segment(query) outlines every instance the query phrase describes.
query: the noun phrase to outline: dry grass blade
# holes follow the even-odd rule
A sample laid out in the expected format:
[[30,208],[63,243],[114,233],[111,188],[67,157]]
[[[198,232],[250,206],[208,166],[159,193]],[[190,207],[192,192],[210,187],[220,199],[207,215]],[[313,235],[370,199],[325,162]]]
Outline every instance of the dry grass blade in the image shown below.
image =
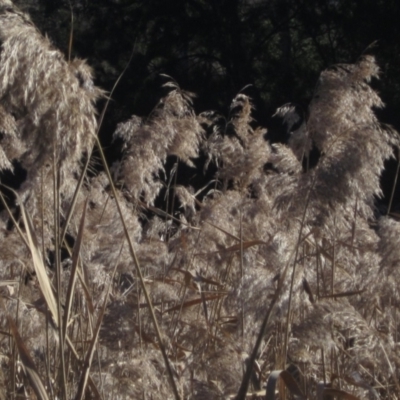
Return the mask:
[[397,153],[396,155],[398,160],[396,169],[395,178],[393,182],[392,187],[390,198],[387,210],[387,215],[390,215],[395,192],[399,175],[400,169],[400,150],[398,147],[397,149]]
[[288,371],[284,370],[276,370],[271,373],[268,379],[266,387],[266,400],[275,400],[275,393],[278,381],[281,378],[291,393],[299,399],[305,399],[306,397],[301,390],[297,383],[293,377]]
[[66,297],[64,314],[63,319],[63,326],[64,330],[63,335],[63,340],[65,340],[69,319],[70,313],[74,292],[75,285],[76,281],[76,275],[78,267],[79,255],[82,242],[84,229],[85,219],[87,207],[87,200],[86,200],[82,214],[78,233],[72,255],[72,263],[69,283],[68,284],[67,294]]
[[157,336],[159,343],[160,349],[162,353],[165,365],[167,369],[169,380],[176,400],[180,400],[180,398],[170,363],[166,350],[154,309],[147,288],[146,288],[143,276],[130,234],[128,230],[118,197],[116,189],[114,185],[110,170],[107,163],[101,144],[97,136],[96,141],[102,162],[106,172],[113,194],[124,232],[126,238],[128,243],[130,253],[134,263],[135,269],[137,273],[142,290],[149,307],[151,318],[156,331]]
[[240,244],[237,244],[229,247],[221,251],[228,252],[234,252],[238,251],[245,250],[254,246],[259,245],[268,245],[268,243],[264,241],[260,240],[253,240],[249,241],[244,241]]
[[184,276],[184,286],[191,287],[195,288],[194,281],[193,283],[194,278],[193,274],[189,271],[173,267],[171,270],[177,271],[182,273]]
[[258,352],[265,334],[266,329],[268,324],[274,307],[280,296],[287,273],[289,265],[289,261],[286,265],[285,269],[279,279],[278,284],[273,297],[268,308],[258,334],[257,339],[247,363],[246,370],[236,397],[236,400],[245,400],[250,380],[253,372],[253,368],[257,357]]
[[[198,273],[197,272],[195,276],[189,271],[178,268],[173,267],[169,270],[177,271],[183,274],[184,276],[184,285],[196,289],[198,289],[197,283],[199,282],[204,283],[215,286],[224,286],[221,283],[211,279],[203,276]],[[163,278],[162,282],[171,283],[178,282],[180,281],[172,280],[168,281],[168,279],[164,278]]]
[[[78,276],[87,302],[90,313],[93,314],[94,312],[94,307],[93,303],[88,286],[82,273],[80,269],[78,267],[77,272]],[[84,268],[84,263],[83,266]]]
[[[260,240],[256,240],[244,241],[238,244],[233,245],[224,249],[218,250],[214,252],[212,252],[216,254],[220,253],[239,252],[258,245],[268,245],[271,240],[270,238],[269,242],[267,242]],[[222,231],[223,233],[228,234],[228,232],[227,232],[222,229],[217,227],[217,226],[210,224],[211,225],[216,228]],[[208,254],[210,253],[198,253],[195,255],[201,255]],[[235,239],[239,239],[235,236],[230,236]]]
[[182,304],[172,307],[164,311],[164,313],[168,313],[174,311],[189,307],[202,303],[204,302],[202,301],[207,301],[219,299],[225,296],[225,294],[219,294],[217,295],[205,296],[204,299],[202,297],[187,301]]
[[47,395],[47,391],[42,381],[35,365],[26,346],[19,333],[16,325],[13,320],[7,312],[2,298],[0,296],[0,302],[1,306],[7,317],[8,322],[17,347],[18,351],[24,370],[35,393],[38,399],[43,400],[49,400],[49,397]]
[[197,279],[203,283],[205,283],[207,284],[221,287],[224,286],[223,284],[214,280],[210,279],[206,277],[200,276],[198,276]]
[[160,209],[147,204],[143,202],[139,201],[139,203],[142,207],[151,211],[160,216],[164,217],[169,218],[191,229],[196,230],[200,230],[200,228],[192,226],[193,225],[188,224],[183,221],[164,211]]
[[[93,337],[86,355],[83,366],[83,369],[79,383],[77,393],[75,399],[78,400],[82,400],[84,397],[86,388],[88,381],[91,366],[96,344],[97,344],[99,336],[101,326],[106,309],[110,291],[118,265],[117,261],[112,273],[109,285],[108,285],[103,304],[102,308],[101,308],[96,327],[93,333]],[[81,222],[80,230],[84,231],[83,230],[84,222],[84,218],[86,207],[85,208]],[[120,255],[122,251],[123,246],[121,246]]]
[[364,293],[367,290],[365,289],[361,289],[363,290],[351,291],[344,292],[328,295],[320,296],[321,299],[326,298],[338,298],[352,296]]
[[[66,337],[66,342],[75,360],[79,363],[83,362],[82,361],[74,345],[68,335]],[[94,398],[97,399],[102,399],[102,397],[96,385],[90,375],[89,374],[88,381],[88,382],[93,393]]]
[[26,232],[26,236],[23,234],[15,220],[13,219],[18,231],[27,245],[32,257],[35,272],[39,282],[40,289],[44,297],[51,314],[54,324],[58,326],[58,315],[57,304],[50,280],[47,274],[46,268],[44,264],[42,255],[37,241],[32,222],[28,214],[27,214],[21,198],[13,189],[6,187],[14,193],[21,210],[21,214],[24,224]]
[[[248,392],[246,396],[246,398],[254,400],[255,399],[264,399],[265,397],[265,390],[258,390],[256,391]],[[236,397],[236,395],[232,395],[228,396],[228,399],[235,399]]]
[[[29,244],[27,240],[21,230],[18,223],[15,219],[13,214],[6,201],[3,195],[4,194],[0,192],[0,198],[10,218],[17,230],[20,236],[27,248],[29,248]],[[11,189],[7,186],[2,184],[0,185],[6,188],[7,189]]]
[[[76,274],[78,275],[80,283],[82,287],[87,303],[88,308],[91,314],[95,313],[94,312],[94,308],[93,303],[88,286],[85,280],[84,274],[82,272],[79,268],[76,268]],[[71,250],[66,242],[64,242],[64,244],[69,253],[72,258],[73,256],[73,251]],[[82,263],[82,268],[84,268],[86,264]]]
[[71,19],[70,23],[71,23],[69,39],[68,50],[68,62],[70,62],[71,58],[73,43],[74,22],[74,17],[72,5],[70,2],[70,11]]
[[3,281],[0,281],[0,286],[4,286],[13,285],[19,284],[20,282],[16,280],[7,280]]
[[228,236],[238,241],[242,240],[237,236],[218,226],[208,221],[205,221],[207,224],[222,232]]
[[53,317],[53,321],[57,326],[58,322],[58,312],[56,298],[55,298],[51,283],[46,270],[43,260],[33,228],[32,222],[29,216],[25,211],[24,207],[21,203],[21,212],[26,229],[27,236],[30,250],[32,255],[33,262],[36,274],[37,275],[41,291],[46,301],[48,307]]

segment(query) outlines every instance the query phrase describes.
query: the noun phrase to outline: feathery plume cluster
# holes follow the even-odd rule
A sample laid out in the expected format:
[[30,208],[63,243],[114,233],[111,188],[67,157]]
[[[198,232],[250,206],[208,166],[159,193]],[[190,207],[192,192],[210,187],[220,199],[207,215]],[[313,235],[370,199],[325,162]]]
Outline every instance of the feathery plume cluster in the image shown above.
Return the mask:
[[117,171],[116,179],[121,180],[127,190],[134,198],[139,199],[143,198],[146,202],[152,203],[162,187],[159,177],[160,173],[164,171],[164,166],[167,156],[173,155],[189,166],[193,166],[192,159],[198,157],[200,143],[202,139],[202,130],[195,116],[192,106],[192,99],[193,95],[180,89],[175,82],[168,82],[165,86],[171,89],[167,96],[160,101],[149,117],[144,120],[134,115],[128,122],[119,124],[114,135],[115,138],[122,138],[124,142],[124,148],[123,159],[120,165],[114,166]]
[[55,162],[61,173],[61,188],[67,193],[74,189],[68,187],[70,180],[65,176],[72,171],[78,171],[78,165],[83,153],[90,153],[96,131],[95,102],[102,92],[93,86],[91,69],[86,63],[77,59],[67,63],[62,53],[53,47],[47,38],[43,37],[27,16],[6,1],[0,8],[0,39],[1,43],[0,70],[1,124],[4,131],[3,162],[4,167],[11,168],[11,161],[19,161],[28,172],[27,186],[37,185],[39,173],[48,174],[49,166]]

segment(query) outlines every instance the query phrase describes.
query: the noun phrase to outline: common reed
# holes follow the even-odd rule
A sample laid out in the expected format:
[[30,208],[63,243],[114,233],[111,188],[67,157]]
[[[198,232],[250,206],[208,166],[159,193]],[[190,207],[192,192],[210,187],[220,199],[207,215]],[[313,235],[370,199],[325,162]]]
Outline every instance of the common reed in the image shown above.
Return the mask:
[[[67,60],[9,0],[0,0],[0,145],[0,167],[3,172],[19,162],[27,171],[27,178],[9,199],[2,195],[0,259],[1,398],[26,398],[183,399],[235,398],[241,386],[248,389],[247,398],[268,398],[283,397],[396,399],[400,393],[398,371],[400,366],[398,281],[400,224],[391,212],[384,216],[373,205],[381,193],[379,181],[385,162],[399,145],[398,133],[378,121],[373,109],[384,105],[369,83],[380,74],[374,58],[366,55],[354,64],[334,66],[322,72],[307,112],[298,115],[296,106],[288,104],[276,111],[286,124],[290,138],[286,144],[270,144],[267,130],[252,120],[252,99],[240,92],[233,100],[227,118],[210,111],[196,115],[192,96],[167,76],[167,92],[148,117],[133,116],[117,126],[114,135],[123,142],[120,160],[109,167],[103,157],[103,167],[78,184],[80,175],[87,173],[81,161],[90,156],[97,141],[96,101],[104,92],[93,85],[91,70],[83,60]],[[201,174],[212,164],[217,173],[203,189],[175,183],[182,164]],[[156,208],[163,188],[173,197],[174,207]],[[306,161],[314,145],[321,155],[313,167]],[[176,169],[165,169],[167,157],[176,157]],[[247,368],[250,381],[242,379]]]

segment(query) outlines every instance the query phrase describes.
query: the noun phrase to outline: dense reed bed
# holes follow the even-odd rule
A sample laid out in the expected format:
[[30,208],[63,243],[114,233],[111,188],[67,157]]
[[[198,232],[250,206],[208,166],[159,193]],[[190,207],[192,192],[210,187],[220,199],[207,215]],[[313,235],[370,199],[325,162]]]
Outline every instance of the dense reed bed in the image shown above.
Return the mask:
[[[83,60],[67,60],[9,0],[0,0],[0,167],[3,173],[19,165],[27,171],[25,182],[15,190],[2,186],[0,225],[0,348],[1,352],[0,398],[77,399],[143,399],[296,398],[398,399],[400,358],[399,335],[400,224],[391,209],[377,210],[374,202],[381,194],[379,180],[385,163],[399,146],[398,133],[378,121],[373,110],[384,105],[369,83],[380,74],[374,58],[366,55],[353,65],[338,65],[322,72],[308,110],[301,113],[290,103],[279,108],[276,114],[286,126],[290,137],[286,144],[270,144],[267,130],[252,120],[252,99],[240,92],[233,100],[227,117],[210,111],[198,115],[193,106],[193,94],[183,91],[172,78],[166,78],[167,93],[147,117],[134,116],[116,127],[114,137],[123,143],[119,161],[108,166],[97,137],[100,118],[96,115],[96,101],[107,94],[94,86],[91,69]],[[217,172],[203,188],[177,184],[181,168],[193,168],[193,176],[213,168]],[[102,165],[88,175],[95,147]],[[318,152],[318,160],[309,166],[310,151]],[[172,169],[165,169],[167,159],[176,161]]]

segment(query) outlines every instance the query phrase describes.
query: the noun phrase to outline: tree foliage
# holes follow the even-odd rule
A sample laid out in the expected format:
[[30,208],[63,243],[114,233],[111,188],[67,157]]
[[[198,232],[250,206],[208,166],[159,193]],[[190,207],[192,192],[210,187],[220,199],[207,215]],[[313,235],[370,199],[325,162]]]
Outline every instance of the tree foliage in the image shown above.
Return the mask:
[[[73,52],[81,57],[86,57],[95,69],[101,87],[110,88],[126,64],[134,47],[134,55],[129,72],[124,78],[124,84],[117,95],[121,107],[129,106],[138,113],[148,113],[157,101],[155,93],[159,87],[158,74],[165,73],[174,77],[181,85],[199,94],[199,110],[221,108],[245,85],[253,83],[260,98],[270,111],[287,102],[307,103],[312,95],[313,84],[321,70],[337,63],[354,62],[363,54],[373,52],[383,69],[385,77],[381,91],[385,100],[395,108],[397,104],[399,30],[396,25],[400,15],[400,5],[395,1],[305,0],[239,1],[226,0],[215,2],[200,0],[154,1],[100,0],[96,2],[77,0],[71,3],[74,14],[74,37]],[[48,34],[61,49],[67,50],[69,33],[71,27],[69,1],[37,0],[32,7],[27,6],[42,30]]]

